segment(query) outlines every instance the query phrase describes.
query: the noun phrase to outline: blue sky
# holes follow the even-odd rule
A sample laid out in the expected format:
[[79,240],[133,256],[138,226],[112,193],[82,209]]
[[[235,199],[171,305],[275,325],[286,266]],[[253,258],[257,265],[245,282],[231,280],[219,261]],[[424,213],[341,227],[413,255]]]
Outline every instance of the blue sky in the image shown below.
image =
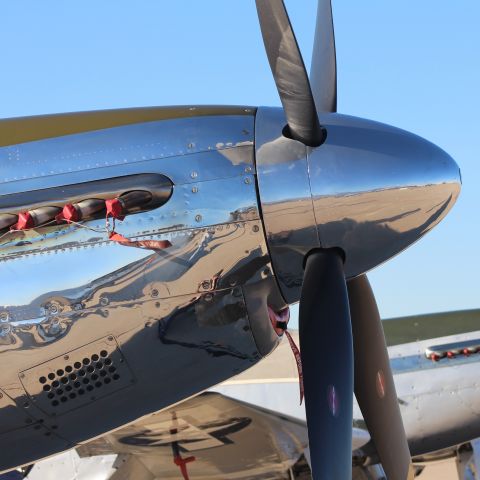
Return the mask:
[[[253,0],[191,0],[163,1],[85,0],[80,2],[21,0],[0,3],[0,117],[148,105],[209,104],[280,105],[263,48]],[[413,247],[370,274],[382,316],[387,317],[474,307],[480,306],[476,275],[480,268],[479,242],[480,170],[479,162],[480,62],[480,2],[473,0],[454,2],[427,0],[368,0],[349,2],[333,2],[337,42],[339,111],[381,121],[410,130],[436,143],[452,155],[461,166],[464,184],[461,198],[444,222]],[[286,0],[287,5],[306,63],[310,65],[317,0]]]

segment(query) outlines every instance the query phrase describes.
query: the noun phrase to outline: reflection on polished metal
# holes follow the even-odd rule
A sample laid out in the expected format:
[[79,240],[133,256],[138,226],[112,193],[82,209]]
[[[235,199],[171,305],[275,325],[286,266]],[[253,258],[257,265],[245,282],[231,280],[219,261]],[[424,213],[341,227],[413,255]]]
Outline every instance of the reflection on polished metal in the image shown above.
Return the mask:
[[[148,191],[158,200],[140,212],[133,212],[117,225],[120,233],[135,240],[165,240],[170,246],[160,251],[124,247],[108,240],[104,219],[91,218],[82,225],[61,223],[6,234],[0,238],[0,265],[9,276],[0,289],[0,358],[5,366],[0,373],[0,449],[9,453],[0,457],[0,470],[27,463],[118,427],[188,397],[249,367],[277,346],[278,340],[269,320],[268,307],[279,309],[298,300],[303,277],[303,260],[307,252],[316,247],[341,247],[346,254],[345,273],[351,277],[377,266],[415,241],[445,216],[458,195],[460,187],[458,167],[443,151],[414,135],[377,123],[336,114],[325,115],[320,119],[329,136],[323,145],[315,150],[280,135],[285,121],[281,110],[262,108],[256,114],[201,116],[161,120],[51,138],[0,148],[0,211],[7,225],[21,210],[60,206],[90,198],[112,198],[128,191]],[[11,442],[22,442],[23,449],[9,450]],[[97,417],[101,411],[102,422],[85,422],[85,418]]]
[[354,277],[379,265],[412,244],[437,224],[448,212],[455,202],[460,192],[460,173],[457,165],[444,151],[424,139],[399,129],[375,122],[338,114],[321,114],[321,124],[327,129],[327,139],[321,147],[313,149],[279,135],[285,122],[282,109],[262,108],[257,112],[256,131],[256,154],[259,190],[268,242],[274,266],[282,292],[288,303],[298,301],[303,277],[303,260],[306,253],[314,247],[341,247],[345,254],[345,270],[347,277]]
[[[266,305],[285,306],[274,279],[259,212],[256,190],[253,139],[255,118],[251,115],[223,115],[164,120],[81,133],[0,148],[0,175],[2,179],[0,206],[24,208],[79,200],[82,193],[103,197],[118,190],[126,178],[131,178],[130,187],[135,190],[138,186],[134,179],[144,174],[167,179],[168,194],[152,209],[128,215],[117,227],[120,233],[136,240],[166,240],[172,245],[161,251],[127,248],[109,241],[105,231],[105,220],[95,219],[84,222],[85,229],[75,224],[50,225],[4,235],[0,240],[0,265],[9,277],[0,290],[0,357],[4,366],[0,373],[0,387],[4,404],[0,410],[0,450],[0,470],[30,462],[93,437],[182,400],[249,367],[274,348],[279,340],[271,331]],[[7,445],[22,443],[23,448],[11,452]],[[84,421],[102,415],[100,422]],[[19,179],[19,166],[25,167]],[[98,186],[109,186],[99,193]]]
[[82,445],[77,450],[82,457],[115,452],[123,458],[116,475],[121,478],[138,480],[138,470],[148,472],[144,478],[180,479],[178,468],[172,460],[172,441],[176,442],[182,451],[195,456],[195,462],[191,464],[190,478],[201,478],[213,480],[222,480],[234,478],[267,479],[288,479],[285,474],[302,454],[307,441],[305,427],[295,420],[270,414],[244,403],[219,394],[208,392],[187,400],[178,405],[152,415],[107,436]]
[[[149,201],[144,204],[142,210],[149,210],[164,205],[171,195],[173,184],[165,175],[151,173],[147,174],[124,175],[103,179],[70,184],[65,184],[47,188],[40,188],[33,190],[22,191],[15,193],[0,195],[0,218],[4,216],[24,212],[31,218],[32,226],[41,226],[44,221],[55,218],[55,211],[79,202],[83,204],[79,208],[83,208],[88,215],[88,210],[92,213],[104,209],[106,200],[116,196],[120,196],[133,190],[146,190],[149,194]],[[91,199],[103,200],[103,208],[88,206],[83,203]],[[50,215],[41,212],[46,210],[50,210]]]
[[[0,265],[9,276],[0,289],[0,358],[5,366],[0,373],[0,448],[9,454],[0,457],[0,470],[32,461],[111,430],[188,397],[249,367],[277,345],[278,339],[269,322],[268,306],[280,310],[285,304],[297,301],[303,277],[303,260],[307,252],[316,247],[341,247],[345,253],[347,275],[351,277],[369,270],[413,243],[443,218],[460,193],[459,168],[443,151],[418,137],[378,123],[335,114],[324,115],[321,120],[329,136],[323,145],[315,150],[280,135],[285,121],[281,110],[261,108],[257,114],[203,116],[169,119],[83,132],[0,148],[1,212],[7,225],[21,210],[61,206],[90,198],[109,199],[126,192],[142,190],[157,199],[154,205],[131,214],[116,226],[121,234],[136,240],[165,240],[170,246],[160,251],[124,247],[108,240],[104,219],[91,218],[82,225],[61,223],[6,234],[0,238]],[[11,442],[22,442],[23,449],[10,450]],[[101,413],[102,422],[85,422]]]

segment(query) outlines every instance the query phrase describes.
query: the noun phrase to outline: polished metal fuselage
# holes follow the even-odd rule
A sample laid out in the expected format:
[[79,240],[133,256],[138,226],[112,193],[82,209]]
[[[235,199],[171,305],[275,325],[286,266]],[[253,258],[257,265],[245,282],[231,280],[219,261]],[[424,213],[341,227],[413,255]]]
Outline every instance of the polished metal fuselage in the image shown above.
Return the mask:
[[[139,123],[45,139],[0,148],[1,208],[9,195],[69,185],[138,174],[163,174],[174,184],[172,196],[163,207],[129,216],[115,227],[127,238],[168,240],[172,246],[162,251],[125,247],[108,240],[104,219],[86,222],[88,229],[73,225],[57,225],[4,235],[0,241],[0,263],[3,275],[0,291],[0,427],[1,471],[67,448],[188,397],[247,368],[273,349],[278,340],[268,321],[267,302],[281,309],[284,305],[273,276],[258,205],[254,158],[254,109],[238,109],[239,114],[193,114],[187,107],[183,117]],[[108,353],[107,361],[116,363],[116,373],[107,371],[105,364],[89,373],[101,351]]]
[[[62,187],[139,174],[159,174],[171,180],[172,194],[166,203],[155,209],[127,216],[117,227],[119,233],[135,240],[167,240],[171,246],[160,251],[128,247],[109,241],[104,220],[91,220],[82,226],[67,224],[5,234],[0,240],[2,283],[0,290],[0,470],[24,464],[65,449],[171,405],[243,371],[273,350],[279,341],[271,325],[267,306],[278,310],[299,299],[304,255],[314,247],[338,247],[345,253],[347,275],[351,277],[375,267],[417,240],[446,214],[459,193],[459,169],[444,152],[422,140],[391,127],[339,115],[326,116],[327,143],[313,150],[281,135],[284,119],[281,109],[215,108],[190,107],[158,112],[158,119],[135,114],[135,120],[112,126],[95,117],[95,131],[69,116],[39,138],[29,120],[21,143],[7,146],[0,140],[0,213],[15,214],[23,209],[8,202],[14,194],[50,189],[62,193]],[[22,441],[23,449],[10,447]]]

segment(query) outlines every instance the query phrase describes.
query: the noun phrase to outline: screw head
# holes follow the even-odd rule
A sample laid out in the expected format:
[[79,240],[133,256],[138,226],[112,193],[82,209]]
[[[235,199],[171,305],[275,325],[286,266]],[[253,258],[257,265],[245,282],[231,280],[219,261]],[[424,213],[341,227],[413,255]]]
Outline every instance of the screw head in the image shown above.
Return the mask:
[[209,290],[211,285],[211,282],[207,280],[206,280],[202,282],[201,286],[203,290]]
[[251,179],[250,177],[246,177],[244,180],[244,183],[248,185],[249,184],[251,184]]
[[252,228],[253,232],[257,233],[259,231],[259,227],[258,225],[254,225]]
[[100,300],[100,304],[103,306],[105,306],[109,304],[109,301],[107,297],[102,297]]
[[11,328],[9,324],[5,324],[1,327],[0,331],[2,335],[6,335],[6,334],[10,333],[11,329]]
[[151,296],[154,298],[158,297],[159,293],[159,292],[157,289],[153,289],[151,292]]
[[50,304],[48,308],[49,313],[53,315],[57,314],[58,312],[58,306],[54,304]]
[[203,217],[199,214],[198,213],[195,217],[195,219],[197,222],[201,222],[202,218]]

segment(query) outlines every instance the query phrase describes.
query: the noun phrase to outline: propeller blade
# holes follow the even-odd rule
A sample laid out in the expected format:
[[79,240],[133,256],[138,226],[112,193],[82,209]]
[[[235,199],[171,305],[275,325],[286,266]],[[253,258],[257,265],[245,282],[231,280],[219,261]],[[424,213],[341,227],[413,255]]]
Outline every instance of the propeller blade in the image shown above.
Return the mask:
[[313,147],[321,144],[324,139],[324,133],[321,128],[307,73],[283,0],[256,0],[256,4],[261,30],[268,59],[285,113],[291,138]]
[[354,347],[354,375],[355,394],[370,434],[374,443],[388,480],[399,480],[414,479],[414,474],[409,449],[401,416],[390,364],[382,325],[376,302],[369,281],[364,274],[348,282],[348,291],[350,306]]
[[313,479],[352,480],[352,419],[353,397],[353,355],[351,326],[346,283],[343,267],[343,258],[337,249],[317,250],[307,256],[301,296],[299,314],[299,330],[309,444]]
[[336,112],[337,108],[337,79],[336,56],[334,30],[332,13],[331,0],[318,0],[316,28],[311,68],[310,72],[311,84],[315,102],[318,112]]

